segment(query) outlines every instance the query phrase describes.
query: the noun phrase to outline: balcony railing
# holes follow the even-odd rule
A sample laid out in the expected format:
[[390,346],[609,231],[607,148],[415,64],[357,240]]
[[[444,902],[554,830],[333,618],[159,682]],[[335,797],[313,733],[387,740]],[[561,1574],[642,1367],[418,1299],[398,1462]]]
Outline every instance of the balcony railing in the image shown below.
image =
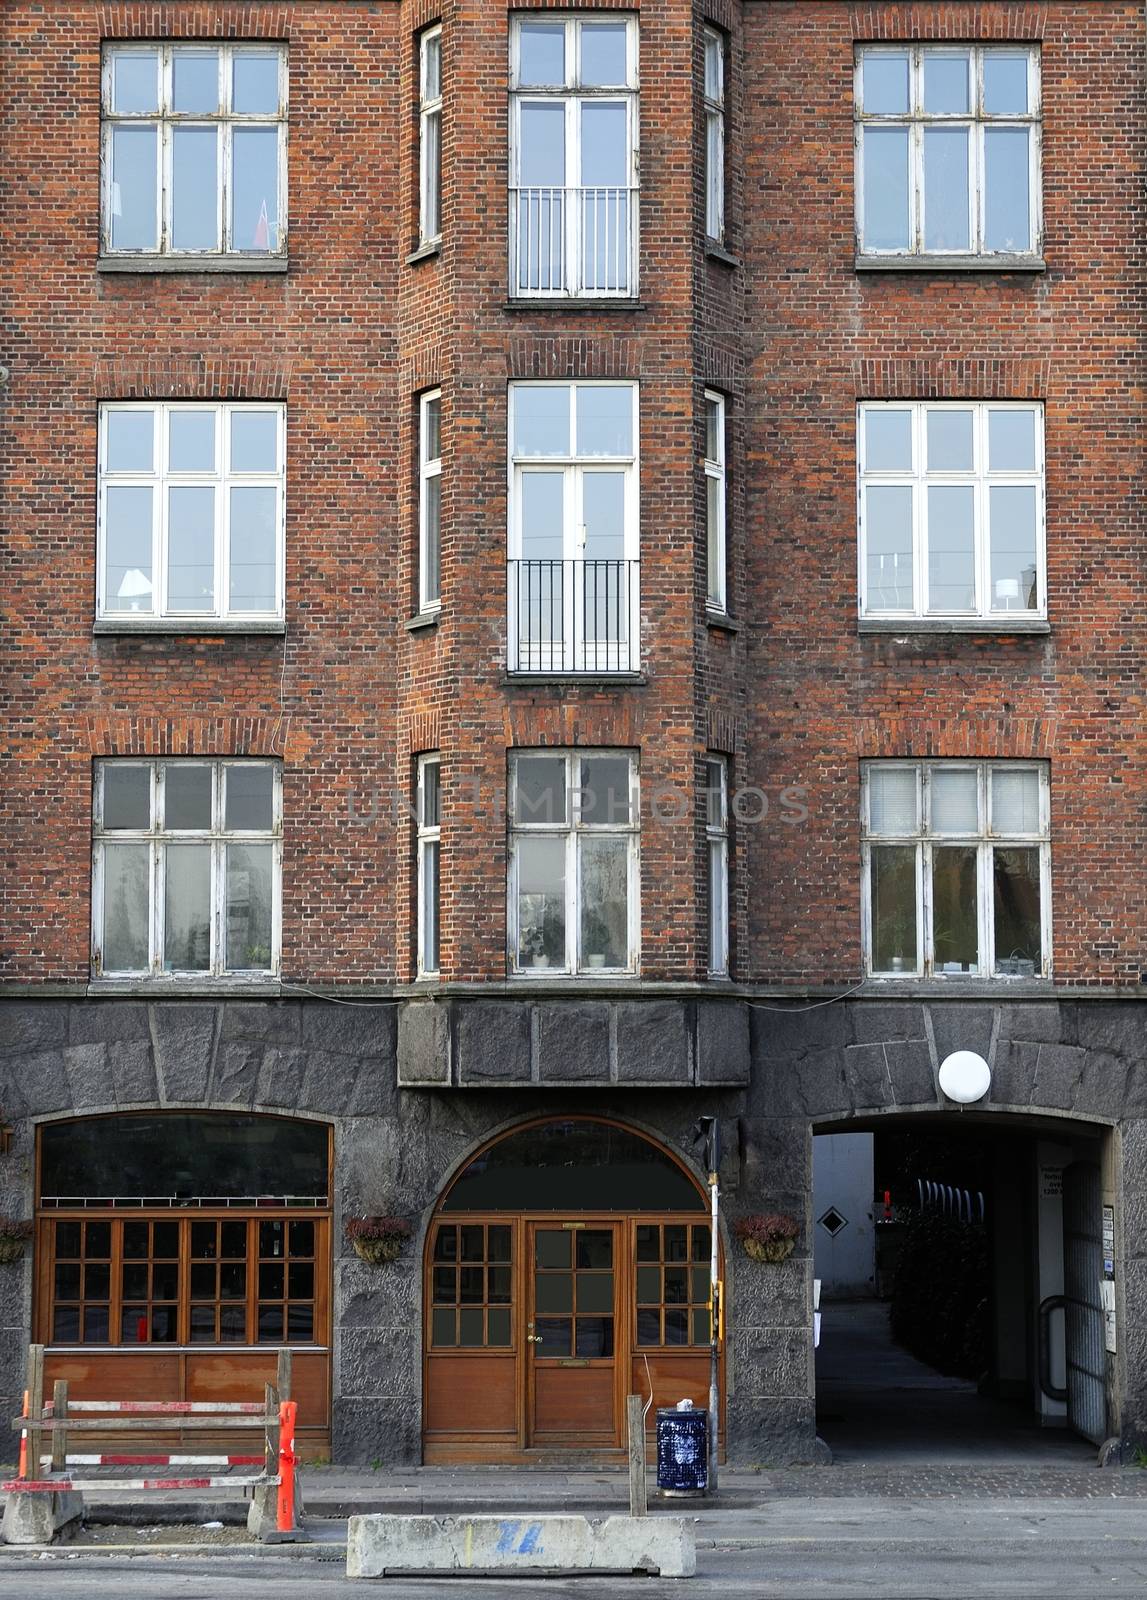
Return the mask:
[[636,672],[639,664],[638,595],[638,560],[511,560],[508,564],[509,633],[509,671],[525,673],[604,674]]
[[511,188],[512,292],[515,296],[630,296],[636,289],[636,252],[637,190],[635,186],[593,187],[557,187]]

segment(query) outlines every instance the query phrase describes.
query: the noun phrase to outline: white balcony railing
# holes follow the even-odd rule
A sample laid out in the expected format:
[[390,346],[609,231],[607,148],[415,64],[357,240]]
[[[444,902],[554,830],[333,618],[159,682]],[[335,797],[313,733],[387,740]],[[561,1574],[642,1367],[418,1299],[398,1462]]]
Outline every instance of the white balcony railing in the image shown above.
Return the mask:
[[636,249],[637,191],[635,186],[591,187],[522,187],[511,189],[512,293],[516,296],[630,296],[636,291]]
[[511,560],[508,564],[509,632],[509,671],[525,673],[596,674],[624,673],[638,671],[638,560],[553,560]]

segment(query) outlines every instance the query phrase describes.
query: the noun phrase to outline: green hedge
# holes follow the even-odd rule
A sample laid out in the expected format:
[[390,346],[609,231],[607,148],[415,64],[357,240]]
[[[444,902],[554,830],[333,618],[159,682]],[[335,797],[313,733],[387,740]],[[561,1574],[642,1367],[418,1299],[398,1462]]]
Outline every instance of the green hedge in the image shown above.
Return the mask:
[[989,1366],[989,1263],[987,1233],[982,1226],[928,1211],[909,1216],[904,1225],[891,1306],[891,1323],[894,1336],[910,1352],[945,1375],[979,1379]]

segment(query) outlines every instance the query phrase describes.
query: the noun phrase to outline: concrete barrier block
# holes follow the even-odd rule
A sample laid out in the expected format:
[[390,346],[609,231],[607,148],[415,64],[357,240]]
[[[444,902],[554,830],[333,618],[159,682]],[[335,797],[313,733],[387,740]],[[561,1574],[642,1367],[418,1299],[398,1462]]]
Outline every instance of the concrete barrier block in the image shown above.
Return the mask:
[[16,1545],[51,1544],[57,1535],[71,1524],[82,1520],[84,1515],[84,1501],[82,1493],[75,1491],[62,1491],[57,1493],[13,1491],[8,1495],[0,1528],[0,1538],[4,1543]]
[[[278,1483],[267,1483],[254,1485],[247,1518],[247,1530],[253,1538],[266,1542],[278,1542],[277,1517]],[[296,1473],[294,1480],[294,1521],[297,1529],[302,1529],[305,1516],[300,1475]],[[295,1542],[309,1542],[303,1536]]]
[[402,1573],[437,1573],[521,1575],[560,1572],[655,1573],[665,1577],[691,1577],[696,1570],[695,1531],[683,1518],[662,1516],[639,1518],[617,1516],[595,1521],[582,1516],[539,1516],[535,1517],[391,1515],[373,1514],[349,1518],[347,1572],[350,1578],[373,1578]]

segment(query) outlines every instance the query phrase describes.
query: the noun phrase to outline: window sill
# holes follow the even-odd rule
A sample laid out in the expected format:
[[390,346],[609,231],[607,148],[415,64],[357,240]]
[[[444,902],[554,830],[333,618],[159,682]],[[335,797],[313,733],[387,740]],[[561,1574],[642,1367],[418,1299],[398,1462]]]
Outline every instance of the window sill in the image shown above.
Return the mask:
[[857,272],[916,272],[1041,273],[1046,271],[1046,263],[1041,256],[1030,254],[978,256],[951,255],[889,256],[858,253],[855,257],[854,267]]
[[287,274],[289,260],[284,256],[258,258],[238,255],[207,255],[190,257],[170,256],[132,256],[102,255],[97,258],[96,270],[103,273],[150,274],[186,273],[235,274]]
[[502,681],[516,687],[535,685],[575,685],[581,683],[591,686],[626,686],[645,685],[648,680],[643,672],[608,671],[554,672],[522,672],[506,671]]
[[161,994],[182,997],[207,997],[238,993],[249,994],[254,993],[267,998],[277,997],[282,993],[280,978],[267,975],[253,975],[249,977],[192,978],[163,975],[159,977],[93,977],[88,984],[88,995],[143,996]]
[[287,632],[285,619],[142,619],[126,618],[97,618],[92,625],[93,635],[164,635],[218,636],[227,634],[242,635],[283,635]]
[[607,296],[583,298],[571,296],[540,296],[536,297],[507,298],[502,309],[509,312],[536,311],[553,312],[574,310],[600,312],[604,311],[635,312],[647,309],[647,302],[634,297],[611,297]]
[[511,981],[531,984],[548,979],[579,986],[584,983],[595,984],[606,982],[632,982],[637,975],[635,971],[617,969],[570,972],[562,969],[546,968],[513,969],[510,974]]
[[879,635],[967,635],[990,634],[1015,635],[1047,635],[1051,633],[1051,625],[1047,619],[1034,617],[946,619],[910,618],[901,619],[885,618],[860,618],[857,622],[857,633]]
[[705,620],[706,626],[714,631],[723,632],[734,635],[741,631],[742,624],[737,620],[725,612],[706,607]]
[[739,268],[741,264],[741,258],[726,249],[720,242],[706,237],[704,248],[706,257],[732,268]]
[[869,976],[865,981],[867,986],[894,989],[899,993],[925,994],[934,995],[941,990],[947,993],[982,996],[990,992],[1001,992],[1045,995],[1054,986],[1051,977],[1023,977],[1000,974],[990,976],[976,977],[966,974],[937,974],[927,977],[917,974],[880,974]]
[[422,612],[405,620],[403,626],[409,632],[413,633],[431,629],[437,627],[441,613],[440,608]]
[[441,238],[422,243],[406,257],[406,265],[411,266],[438,256],[441,251],[442,243]]

